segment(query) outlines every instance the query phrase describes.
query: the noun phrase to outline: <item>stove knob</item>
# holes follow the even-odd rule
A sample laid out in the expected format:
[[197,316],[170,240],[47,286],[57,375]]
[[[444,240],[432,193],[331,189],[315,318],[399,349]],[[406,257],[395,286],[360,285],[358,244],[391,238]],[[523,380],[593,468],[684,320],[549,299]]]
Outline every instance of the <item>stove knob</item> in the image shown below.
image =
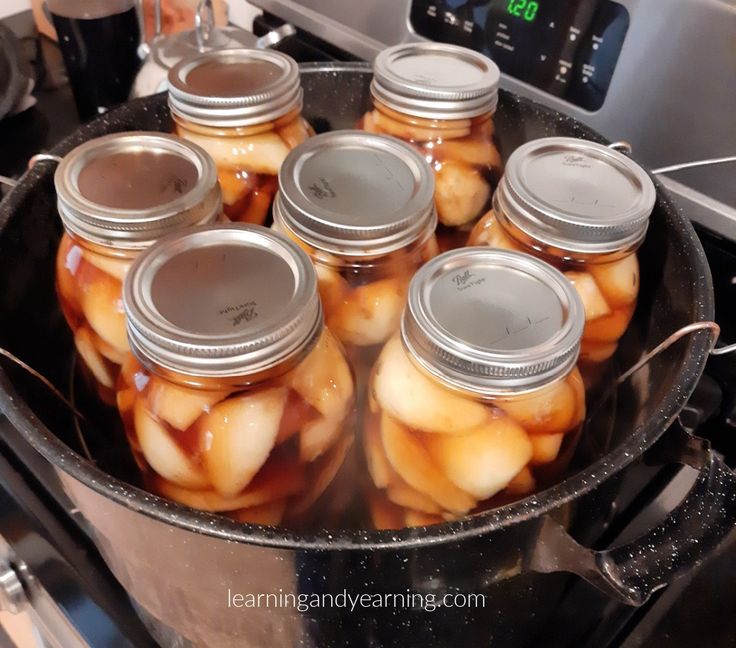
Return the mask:
[[5,611],[15,614],[21,612],[26,606],[28,602],[22,583],[14,566],[6,560],[0,558],[0,611]]

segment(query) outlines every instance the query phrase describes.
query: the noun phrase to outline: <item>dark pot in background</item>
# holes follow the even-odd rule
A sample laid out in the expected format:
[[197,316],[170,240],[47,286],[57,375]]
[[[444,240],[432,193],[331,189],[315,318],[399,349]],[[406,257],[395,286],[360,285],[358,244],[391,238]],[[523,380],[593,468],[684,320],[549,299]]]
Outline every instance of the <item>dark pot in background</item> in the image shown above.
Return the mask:
[[[565,481],[529,498],[459,522],[396,532],[340,532],[305,535],[241,524],[162,500],[135,487],[135,476],[118,463],[118,433],[105,427],[88,436],[97,465],[83,459],[70,416],[38,383],[13,366],[0,373],[0,407],[13,425],[55,468],[65,488],[92,527],[94,541],[161,644],[168,646],[375,646],[526,645],[540,643],[537,634],[547,621],[572,571],[620,600],[639,605],[657,588],[697,563],[732,527],[736,518],[736,478],[704,444],[673,430],[658,445],[661,460],[695,466],[699,476],[681,505],[657,528],[629,546],[596,553],[578,543],[594,540],[607,520],[619,475],[661,436],[676,417],[701,375],[709,347],[709,333],[702,331],[682,340],[641,370],[615,393],[615,412],[605,409],[588,428]],[[53,283],[54,256],[61,230],[55,207],[52,162],[42,161],[26,174],[0,207],[0,343],[66,390],[72,344],[56,304]],[[675,210],[658,185],[658,199],[647,240],[640,253],[642,290],[634,323],[622,343],[617,359],[624,368],[683,324],[713,318],[712,292],[706,258],[688,221]],[[305,114],[318,130],[352,126],[368,104],[369,70],[363,66],[337,65],[304,66]],[[496,121],[503,156],[527,140],[552,134],[601,139],[585,127],[544,107],[503,92]],[[62,155],[89,138],[120,130],[167,130],[171,126],[164,96],[135,101],[94,121],[60,144],[52,153]],[[294,594],[308,606],[313,594],[404,595],[379,607],[274,607],[238,607],[234,595]],[[459,606],[463,599],[442,601],[445,594],[484,595],[483,604]],[[411,593],[424,595],[424,610],[407,599]]]

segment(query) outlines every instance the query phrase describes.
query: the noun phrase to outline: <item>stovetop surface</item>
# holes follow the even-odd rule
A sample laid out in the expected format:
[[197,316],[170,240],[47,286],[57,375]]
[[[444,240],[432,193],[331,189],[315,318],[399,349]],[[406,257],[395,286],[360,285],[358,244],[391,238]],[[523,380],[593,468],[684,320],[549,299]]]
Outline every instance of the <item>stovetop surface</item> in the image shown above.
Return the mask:
[[[0,418],[0,534],[29,550],[27,559],[40,567],[65,611],[77,624],[91,647],[155,646],[136,616],[122,588],[117,584],[82,528],[83,524],[59,489],[48,465]],[[736,533],[697,570],[656,595],[649,604],[637,609],[614,604],[582,580],[570,589],[549,632],[549,646],[589,648],[620,646],[624,648],[651,647],[731,646],[736,644],[736,588],[732,587],[736,575]],[[71,91],[60,79],[61,61],[57,46],[43,38],[28,37],[23,40],[24,54],[35,64],[37,106],[0,122],[0,175],[18,177],[33,154],[49,149],[79,125]],[[707,434],[734,466],[736,455],[736,363],[726,358],[711,361],[687,416],[700,435]],[[718,320],[723,324],[723,341],[736,342],[736,245],[698,227],[714,276]],[[300,33],[283,41],[278,48],[300,61],[347,59],[345,53]],[[621,529],[610,532],[609,544],[644,520],[662,484],[672,475],[659,476],[633,497],[632,512]],[[31,16],[29,12],[1,21],[19,34],[29,33]],[[258,36],[281,22],[266,15],[255,22],[254,30]]]

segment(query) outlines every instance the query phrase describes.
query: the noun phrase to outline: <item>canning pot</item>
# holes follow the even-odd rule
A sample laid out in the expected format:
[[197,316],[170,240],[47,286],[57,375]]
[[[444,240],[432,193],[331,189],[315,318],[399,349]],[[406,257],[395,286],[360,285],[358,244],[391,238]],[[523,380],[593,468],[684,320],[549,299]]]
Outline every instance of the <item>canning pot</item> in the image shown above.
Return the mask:
[[[0,407],[13,427],[52,464],[66,491],[86,519],[96,545],[159,642],[167,646],[360,646],[537,645],[564,587],[572,578],[583,577],[618,600],[635,605],[701,560],[735,524],[736,478],[703,441],[670,427],[698,381],[710,347],[709,332],[700,330],[675,344],[590,408],[593,413],[565,480],[520,501],[455,522],[398,531],[334,531],[303,534],[239,523],[163,500],[139,488],[124,449],[124,439],[112,420],[98,424],[91,414],[83,428],[94,462],[85,458],[70,414],[31,376],[7,362],[0,373]],[[69,389],[73,344],[57,306],[53,279],[54,257],[61,231],[53,185],[54,161],[43,160],[25,175],[0,206],[0,344],[43,373],[64,391]],[[615,358],[620,368],[629,366],[680,326],[714,317],[709,267],[692,228],[657,183],[657,201],[648,235],[640,252],[642,285],[638,310]],[[698,473],[682,502],[659,525],[629,544],[601,552],[587,548],[609,519],[613,495],[622,475],[659,439],[655,460],[692,465]],[[368,107],[370,69],[353,63],[303,66],[304,113],[318,131],[352,126]],[[545,136],[575,136],[601,141],[600,137],[577,122],[527,100],[502,92],[496,120],[502,157],[529,139]],[[51,151],[61,157],[83,141],[112,132],[132,129],[169,130],[172,126],[164,94],[134,101],[92,121]],[[484,595],[475,605],[462,606],[463,599],[444,599],[445,595]]]

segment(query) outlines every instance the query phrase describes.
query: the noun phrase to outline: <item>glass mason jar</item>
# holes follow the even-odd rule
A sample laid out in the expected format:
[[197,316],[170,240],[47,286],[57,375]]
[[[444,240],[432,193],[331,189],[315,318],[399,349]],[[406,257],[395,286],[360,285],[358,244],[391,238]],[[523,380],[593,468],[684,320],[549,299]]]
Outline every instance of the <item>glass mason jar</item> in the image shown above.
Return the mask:
[[298,66],[289,56],[272,50],[232,49],[215,51],[183,60],[171,69],[168,80],[169,103],[177,134],[200,145],[214,158],[223,195],[225,215],[232,221],[263,224],[268,218],[273,197],[276,192],[278,171],[289,151],[314,133],[301,115],[302,95]]
[[582,365],[596,366],[612,356],[634,313],[639,290],[639,267],[636,252],[645,236],[656,196],[654,185],[645,171],[628,157],[606,146],[574,138],[542,138],[519,147],[508,159],[505,174],[494,197],[493,207],[474,228],[467,243],[521,251],[536,255],[564,272],[575,286],[584,303],[586,323],[582,339],[580,359]]
[[490,206],[492,193],[501,175],[502,164],[495,138],[493,116],[498,100],[499,69],[490,59],[472,50],[452,45],[436,43],[413,43],[394,46],[381,52],[374,61],[374,77],[371,87],[373,109],[364,115],[358,127],[371,132],[394,136],[408,142],[419,150],[435,171],[435,199],[439,221],[438,237],[443,250],[464,245],[468,231],[474,223]]
[[427,163],[417,151],[399,140],[357,131],[337,131],[316,136],[300,146],[286,157],[279,176],[280,190],[274,205],[274,227],[294,240],[308,253],[316,268],[327,325],[346,347],[359,375],[370,368],[381,346],[398,328],[411,277],[422,264],[438,253],[435,232],[437,219],[433,201],[433,175]]
[[483,248],[467,248],[442,254],[426,264],[412,280],[400,330],[383,348],[371,376],[368,411],[363,430],[364,451],[370,480],[368,502],[374,525],[383,528],[423,525],[456,518],[528,495],[561,476],[570,458],[585,419],[585,392],[576,363],[584,320],[582,304],[573,287],[559,271],[527,254]]
[[[306,254],[284,236],[258,226],[232,224],[207,227],[167,239],[137,258],[125,283],[124,296],[131,350],[119,378],[117,400],[134,456],[143,471],[145,484],[151,491],[194,508],[226,514],[238,520],[268,524],[296,524],[315,510],[315,504],[337,475],[353,439],[350,421],[354,396],[354,378],[339,342],[324,325],[314,270]],[[322,498],[321,522],[327,525],[338,512],[329,509],[341,498]]]
[[56,259],[56,288],[61,309],[74,334],[75,346],[93,386],[104,402],[114,405],[116,377],[128,347],[122,303],[122,282],[134,258],[162,236],[193,225],[212,223],[221,215],[222,205],[214,162],[200,147],[171,135],[147,132],[125,132],[90,140],[73,150],[61,162],[55,174],[58,209],[64,228]]

